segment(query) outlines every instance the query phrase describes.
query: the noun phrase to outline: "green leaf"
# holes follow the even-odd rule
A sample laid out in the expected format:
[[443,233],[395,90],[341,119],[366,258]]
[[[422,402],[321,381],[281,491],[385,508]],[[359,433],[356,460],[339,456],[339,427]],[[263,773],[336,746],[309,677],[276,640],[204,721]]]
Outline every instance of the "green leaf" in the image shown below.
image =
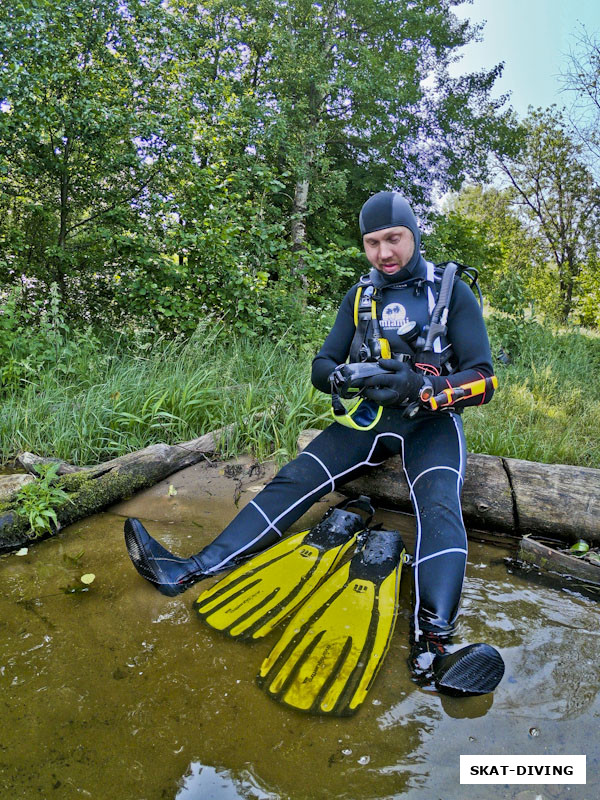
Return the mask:
[[571,547],[569,551],[574,555],[583,555],[589,551],[589,545],[584,539],[580,539]]

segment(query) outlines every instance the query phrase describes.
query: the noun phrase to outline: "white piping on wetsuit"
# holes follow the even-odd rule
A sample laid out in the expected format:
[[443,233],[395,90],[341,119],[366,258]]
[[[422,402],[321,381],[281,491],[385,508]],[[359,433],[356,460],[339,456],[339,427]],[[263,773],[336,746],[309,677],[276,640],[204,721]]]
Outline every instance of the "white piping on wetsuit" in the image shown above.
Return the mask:
[[305,454],[311,457],[318,462],[325,472],[328,475],[332,485],[332,490],[336,489],[335,488],[335,482],[333,477],[330,471],[326,466],[322,460],[312,453],[306,451]]
[[278,534],[281,539],[283,533],[272,523],[270,521],[268,517],[262,508],[252,499],[249,504],[254,506],[260,513],[266,521],[268,523],[268,527],[265,531],[265,533],[272,529]]
[[[457,491],[459,512],[462,520],[462,509],[460,501],[460,486],[463,481],[461,473],[463,466],[463,449],[461,444],[460,448],[459,479],[457,482]],[[462,441],[460,433],[457,423],[457,418],[453,413],[451,416],[455,426],[460,443]],[[461,586],[463,585],[466,574],[467,563],[467,559],[465,556],[465,561],[463,573],[463,580]],[[468,548],[468,540],[466,530],[463,523],[463,527],[465,539],[465,548]],[[449,621],[452,625],[459,613],[459,608],[458,606],[454,617]]]
[[440,465],[436,465],[425,470],[418,475],[412,483],[413,487],[421,477],[429,472],[440,470],[446,470],[457,473],[461,479],[460,471],[452,467]]
[[[216,565],[206,570],[206,574],[222,569],[229,561],[238,556],[251,547],[265,535],[271,529],[277,530],[275,526],[277,522],[294,508],[308,498],[331,483],[335,489],[335,480],[340,478],[347,473],[353,471],[361,466],[377,466],[381,464],[386,460],[374,463],[370,463],[370,459],[372,455],[379,438],[386,436],[392,436],[401,439],[403,446],[404,442],[403,437],[398,434],[390,433],[380,433],[376,435],[366,460],[355,464],[349,468],[333,476],[318,457],[304,451],[298,456],[304,455],[311,456],[318,461],[328,476],[328,480],[322,483],[306,494],[301,497],[283,511],[272,521],[268,520],[267,516],[261,509],[261,513],[269,523],[256,537],[242,547],[228,556]],[[252,501],[254,505],[258,508],[256,503]]]
[[453,552],[463,553],[463,554],[467,555],[468,551],[463,548],[450,548],[434,553],[433,553],[418,560],[413,560],[413,566],[415,567],[429,560],[442,555]]
[[[457,472],[457,494],[459,514],[461,510],[460,499],[460,485],[462,481],[463,455],[462,439],[459,432],[454,414],[451,415],[457,435],[459,447],[459,469],[443,466],[431,468],[418,475],[412,485],[405,468],[405,472],[417,520],[417,535],[414,560],[413,564],[414,568],[414,584],[415,596],[414,619],[414,639],[418,642],[422,633],[418,621],[418,615],[420,608],[420,593],[418,567],[424,561],[442,554],[442,551],[430,555],[422,559],[419,557],[421,541],[421,520],[416,497],[413,490],[414,485],[420,476],[431,469],[444,469]],[[465,556],[465,564],[463,572],[463,582],[466,571],[467,555],[467,548],[463,551],[456,547],[457,552],[464,552]],[[458,608],[453,620],[449,620],[450,625],[454,620],[458,612]],[[465,549],[467,545],[466,530],[465,532]]]

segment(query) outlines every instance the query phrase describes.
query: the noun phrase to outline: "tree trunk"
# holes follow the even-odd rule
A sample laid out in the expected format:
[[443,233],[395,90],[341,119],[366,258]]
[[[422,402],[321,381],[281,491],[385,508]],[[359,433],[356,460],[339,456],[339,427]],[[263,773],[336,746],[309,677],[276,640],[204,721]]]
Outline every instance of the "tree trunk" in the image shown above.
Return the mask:
[[[304,288],[306,288],[305,270],[306,266],[303,256],[306,244],[306,221],[309,193],[311,186],[311,175],[314,163],[315,153],[315,145],[310,141],[311,129],[317,125],[317,119],[313,111],[310,116],[313,122],[306,134],[305,147],[299,167],[295,186],[291,222],[291,232],[292,248],[297,258],[295,272],[300,274]],[[311,105],[313,102],[314,89],[311,93]]]
[[572,579],[600,587],[600,566],[580,558],[556,550],[528,537],[524,537],[521,542],[517,558],[521,562],[534,566],[541,571],[563,577],[567,576]]
[[68,213],[69,172],[68,163],[70,152],[69,142],[68,138],[64,146],[63,166],[60,175],[60,225],[58,241],[58,245],[61,249],[65,247],[67,233]]
[[569,273],[568,277],[562,277],[560,281],[561,301],[561,321],[566,324],[572,307],[573,280]]
[[[115,459],[100,465],[65,474],[60,478],[59,486],[70,494],[70,500],[55,510],[59,521],[58,530],[81,519],[101,511],[107,507],[157,483],[175,472],[199,462],[209,453],[214,453],[219,449],[220,443],[235,426],[231,425],[224,428],[179,445],[155,444],[136,452]],[[26,519],[16,512],[17,504],[13,501],[0,509],[0,553],[15,550],[34,541]],[[26,459],[34,472],[35,464],[49,460],[36,459]],[[46,538],[51,534],[47,533],[38,538]]]
[[291,230],[292,248],[297,257],[297,261],[294,270],[300,277],[306,289],[305,264],[302,254],[305,247],[306,231],[306,214],[308,202],[308,196],[310,185],[310,179],[308,177],[297,180],[295,188],[291,225]]

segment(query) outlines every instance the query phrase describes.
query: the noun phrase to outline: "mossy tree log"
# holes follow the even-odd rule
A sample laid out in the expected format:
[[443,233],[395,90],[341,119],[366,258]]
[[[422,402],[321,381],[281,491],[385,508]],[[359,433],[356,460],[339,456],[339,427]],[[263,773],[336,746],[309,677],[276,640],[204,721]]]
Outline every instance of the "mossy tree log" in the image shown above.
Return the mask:
[[[218,452],[221,443],[234,426],[227,427],[207,434],[191,441],[172,446],[159,443],[93,467],[71,470],[65,464],[58,484],[70,497],[69,501],[54,509],[59,523],[57,530],[82,519],[157,483],[175,472],[199,462],[208,454]],[[33,538],[26,518],[17,513],[17,501],[13,501],[0,506],[0,553],[14,550],[51,534]],[[35,466],[41,463],[55,462],[26,454],[21,463],[35,473]]]
[[600,567],[596,564],[554,549],[529,537],[523,537],[517,556],[518,560],[535,567],[543,572],[561,576],[568,576],[575,580],[600,587]]
[[[600,470],[566,465],[555,465],[470,453],[467,460],[466,475],[462,498],[463,515],[468,526],[485,530],[509,532],[517,536],[529,534],[551,536],[569,542],[582,538],[600,544]],[[366,493],[377,502],[386,502],[402,510],[413,511],[401,457],[395,457],[341,488],[344,493]],[[299,448],[305,447],[320,431],[306,430],[299,439]]]

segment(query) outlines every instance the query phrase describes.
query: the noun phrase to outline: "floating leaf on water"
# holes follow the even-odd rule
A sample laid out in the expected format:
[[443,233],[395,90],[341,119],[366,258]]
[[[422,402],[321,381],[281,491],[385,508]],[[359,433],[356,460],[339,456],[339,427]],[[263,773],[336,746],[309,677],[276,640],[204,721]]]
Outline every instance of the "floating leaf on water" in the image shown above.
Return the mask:
[[87,573],[83,575],[82,575],[80,579],[82,583],[86,584],[87,585],[91,584],[95,579],[95,574],[91,573]]
[[177,491],[173,484],[170,484],[169,487],[168,492],[168,496],[172,497],[177,495]]
[[16,552],[15,555],[20,556],[24,556],[28,554],[28,549],[27,547],[23,547]]
[[580,539],[570,548],[570,552],[574,555],[583,555],[589,551],[589,545],[584,539]]

